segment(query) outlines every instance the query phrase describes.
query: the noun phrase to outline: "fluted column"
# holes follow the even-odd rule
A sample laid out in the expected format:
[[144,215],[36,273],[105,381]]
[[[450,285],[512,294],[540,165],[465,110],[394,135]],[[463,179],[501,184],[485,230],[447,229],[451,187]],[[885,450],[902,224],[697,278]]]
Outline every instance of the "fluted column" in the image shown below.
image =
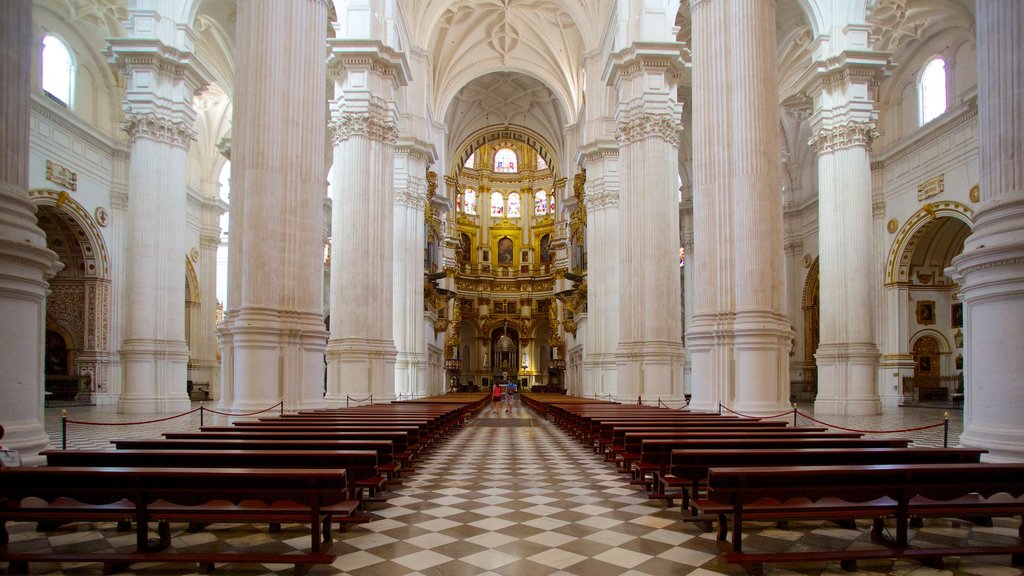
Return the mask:
[[[871,85],[877,70],[886,64],[888,54],[859,51],[852,55],[834,56],[823,40],[817,40],[813,51],[823,72],[814,95],[815,111],[812,120],[814,134],[809,143],[817,154],[819,230],[819,268],[821,293],[827,295],[820,303],[820,340],[816,355],[818,370],[818,389],[814,411],[823,414],[862,415],[880,413],[881,407],[876,381],[879,357],[874,312],[880,304],[876,286],[880,278],[876,265],[875,243],[876,227],[873,218],[872,176],[870,164],[870,147],[876,135]],[[865,26],[850,25],[844,30],[846,44],[854,46],[866,43],[870,30]]]
[[1024,121],[1024,72],[1021,68],[1020,47],[1024,41],[1024,5],[1014,0],[979,0],[976,7],[979,107],[981,202],[975,214],[975,228],[965,242],[963,252],[952,260],[964,303],[965,385],[964,432],[960,439],[962,445],[988,449],[984,459],[992,461],[1024,461],[1024,388],[1019,379],[1024,371],[1024,295]]
[[426,395],[429,387],[427,369],[426,336],[424,326],[424,267],[425,235],[425,208],[428,201],[427,188],[427,169],[434,157],[432,147],[421,142],[400,142],[395,153],[394,228],[393,331],[396,350],[396,391],[404,395]]
[[237,25],[238,40],[231,159],[232,192],[230,213],[228,310],[222,327],[222,404],[239,410],[262,409],[283,399],[288,409],[323,407],[323,354],[326,338],[322,315],[323,277],[322,208],[326,192],[325,155],[326,82],[325,51],[327,9],[323,0],[297,0],[293,2],[239,2]]
[[37,224],[34,206],[28,201],[30,71],[32,59],[31,4],[30,0],[13,0],[0,5],[0,78],[5,79],[0,85],[0,316],[3,320],[0,330],[0,387],[3,397],[0,407],[0,420],[6,432],[0,444],[19,451],[26,466],[45,463],[37,454],[48,445],[48,439],[43,427],[43,398],[44,382],[43,345],[45,330],[45,302],[48,290],[47,281],[61,268],[56,254],[47,248],[45,235]]
[[587,273],[588,322],[584,361],[584,375],[581,392],[584,396],[616,394],[618,387],[617,351],[619,335],[619,254],[620,220],[618,166],[618,150],[614,143],[606,142],[585,150],[583,158],[586,171],[586,185],[582,200],[587,216],[585,245],[591,254],[600,256],[589,258]]
[[692,361],[693,408],[713,409],[719,401],[743,412],[767,413],[789,406],[788,359],[791,335],[784,304],[785,277],[778,135],[778,91],[774,59],[775,47],[774,2],[767,0],[695,0],[690,2],[693,34],[693,109],[694,251],[692,260],[694,316],[687,342]]
[[[393,335],[394,224],[395,206],[393,190],[397,116],[394,100],[398,87],[405,84],[408,76],[407,64],[402,56],[379,42],[356,40],[332,40],[331,72],[335,80],[335,99],[331,104],[331,125],[337,190],[332,220],[333,239],[339,241],[332,253],[330,309],[331,313],[331,333],[327,348],[328,378],[327,402],[343,403],[349,395],[360,400],[372,394],[375,402],[395,397],[395,366],[397,351]],[[422,258],[422,249],[415,257]],[[422,274],[416,282],[422,284]]]
[[118,411],[129,413],[186,411],[190,406],[186,392],[188,349],[184,334],[185,234],[188,147],[195,136],[192,96],[209,82],[209,73],[192,58],[193,43],[188,31],[169,19],[154,12],[131,12],[127,26],[130,37],[109,39],[111,63],[116,65],[126,82],[123,129],[130,141],[125,280],[125,321],[121,349],[123,384]]
[[611,56],[605,75],[606,81],[617,89],[619,103],[615,116],[621,175],[619,202],[620,229],[619,242],[619,324],[617,394],[620,399],[631,400],[641,397],[649,401],[681,399],[684,356],[680,321],[680,287],[678,267],[679,232],[678,217],[678,140],[681,132],[679,104],[675,100],[677,83],[682,69],[679,45],[667,44],[637,44]]

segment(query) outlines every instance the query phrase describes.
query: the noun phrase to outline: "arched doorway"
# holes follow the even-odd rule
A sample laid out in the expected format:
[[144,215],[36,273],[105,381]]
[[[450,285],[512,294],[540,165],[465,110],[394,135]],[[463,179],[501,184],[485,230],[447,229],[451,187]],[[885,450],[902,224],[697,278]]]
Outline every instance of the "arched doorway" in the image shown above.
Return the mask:
[[[96,219],[66,193],[52,190],[36,189],[29,192],[30,199],[37,207],[37,220],[46,235],[48,248],[56,252],[63,267],[50,281],[50,292],[47,299],[47,372],[46,385],[49,398],[71,400],[81,403],[111,404],[116,402],[119,387],[113,377],[115,357],[110,348],[111,334],[110,312],[111,286],[109,279],[107,253],[99,228],[107,223],[107,212],[101,208],[96,210]],[[62,363],[57,357],[49,358],[51,352],[60,348],[58,339],[63,339]]]
[[958,299],[959,286],[945,272],[954,257],[962,252],[965,240],[971,232],[972,208],[954,201],[943,201],[924,205],[896,231],[894,221],[890,230],[895,233],[885,270],[885,308],[879,316],[884,349],[880,366],[884,378],[891,378],[891,385],[883,381],[882,391],[899,404],[922,399],[938,399],[944,394],[956,393],[959,379],[956,357],[963,357],[962,307]]

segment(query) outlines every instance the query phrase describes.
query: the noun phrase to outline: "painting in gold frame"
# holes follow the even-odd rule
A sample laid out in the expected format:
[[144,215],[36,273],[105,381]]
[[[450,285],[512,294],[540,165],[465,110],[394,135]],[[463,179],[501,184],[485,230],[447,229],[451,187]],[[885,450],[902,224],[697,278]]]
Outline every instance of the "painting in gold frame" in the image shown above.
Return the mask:
[[926,300],[924,301],[918,301],[916,308],[916,320],[919,325],[930,325],[935,324],[935,301]]

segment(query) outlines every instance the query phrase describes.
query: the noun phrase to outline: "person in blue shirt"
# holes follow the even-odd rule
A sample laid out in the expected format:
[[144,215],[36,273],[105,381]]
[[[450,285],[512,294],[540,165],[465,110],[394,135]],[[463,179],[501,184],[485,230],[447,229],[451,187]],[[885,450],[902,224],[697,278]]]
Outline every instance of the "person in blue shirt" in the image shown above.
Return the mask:
[[510,412],[515,403],[518,390],[516,382],[512,380],[507,381],[505,393],[506,413]]

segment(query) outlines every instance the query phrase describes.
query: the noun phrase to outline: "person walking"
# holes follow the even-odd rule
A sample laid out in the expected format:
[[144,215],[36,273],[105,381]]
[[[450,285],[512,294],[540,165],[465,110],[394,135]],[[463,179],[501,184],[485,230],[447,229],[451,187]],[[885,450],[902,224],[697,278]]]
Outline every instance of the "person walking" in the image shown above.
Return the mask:
[[506,385],[505,395],[506,413],[509,413],[514,405],[518,391],[518,387],[515,381],[509,380]]
[[491,393],[492,397],[492,413],[497,413],[499,403],[501,402],[502,391],[502,387],[496,381],[492,387]]

